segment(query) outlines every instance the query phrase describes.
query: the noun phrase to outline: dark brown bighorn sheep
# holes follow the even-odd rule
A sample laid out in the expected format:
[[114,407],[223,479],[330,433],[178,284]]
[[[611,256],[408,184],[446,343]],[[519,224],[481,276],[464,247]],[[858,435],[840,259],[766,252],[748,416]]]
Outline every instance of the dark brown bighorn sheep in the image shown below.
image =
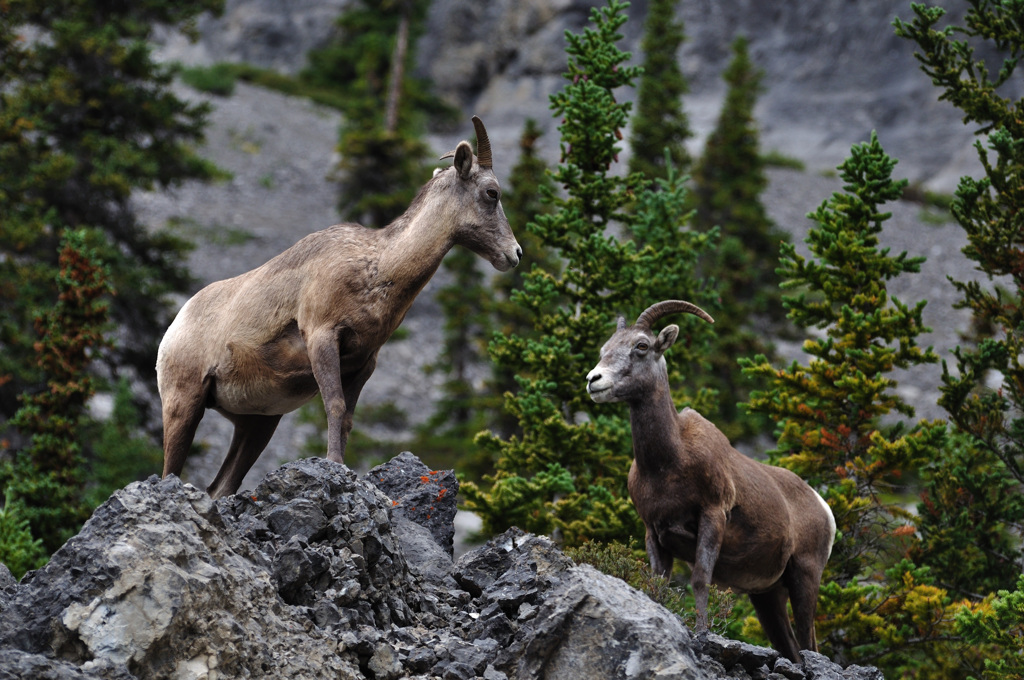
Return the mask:
[[[816,650],[814,622],[821,575],[831,552],[835,534],[835,520],[824,499],[792,471],[759,463],[736,451],[716,426],[688,407],[677,413],[671,397],[664,353],[676,340],[680,328],[671,324],[655,335],[651,326],[668,314],[686,312],[713,323],[711,316],[690,302],[671,300],[651,305],[629,328],[620,317],[617,330],[601,349],[600,362],[587,376],[587,391],[596,403],[627,401],[630,411],[634,456],[628,479],[629,494],[646,528],[646,549],[653,572],[669,577],[676,556],[693,565],[691,583],[696,601],[698,632],[707,628],[708,586],[712,583],[748,594],[772,646],[797,663],[800,649]],[[796,627],[795,636],[787,611],[787,599],[791,600]]]
[[482,121],[474,116],[479,155],[475,160],[470,143],[463,141],[442,158],[454,157],[452,166],[435,172],[403,215],[381,230],[342,223],[309,235],[260,267],[239,276],[210,284],[185,303],[160,344],[157,360],[158,384],[163,406],[164,474],[180,474],[198,425],[207,407],[217,410],[234,424],[234,435],[223,464],[208,490],[214,498],[236,492],[244,477],[268,443],[281,417],[321,393],[328,418],[328,459],[342,463],[359,392],[375,368],[378,351],[403,320],[412,303],[455,243],[464,246],[487,260],[500,272],[518,265],[522,254],[501,206],[499,184],[492,169],[490,144]]

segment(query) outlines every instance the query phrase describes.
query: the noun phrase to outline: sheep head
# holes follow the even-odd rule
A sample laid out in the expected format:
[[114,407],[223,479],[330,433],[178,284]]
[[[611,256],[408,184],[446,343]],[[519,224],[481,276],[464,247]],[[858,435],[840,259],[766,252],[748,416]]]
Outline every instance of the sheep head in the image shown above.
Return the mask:
[[626,326],[625,320],[620,317],[617,330],[601,349],[599,363],[587,376],[587,392],[595,402],[602,403],[639,400],[646,397],[658,380],[667,380],[667,368],[663,353],[678,339],[679,327],[674,324],[668,325],[656,334],[652,330],[653,324],[666,315],[676,313],[688,313],[696,315],[710,323],[714,322],[711,316],[692,303],[679,300],[669,300],[656,303],[641,313],[634,325]]
[[472,116],[477,137],[478,155],[474,157],[470,144],[466,141],[461,141],[454,150],[443,155],[441,159],[454,158],[451,169],[435,173],[434,181],[453,183],[459,206],[459,222],[454,235],[454,241],[486,259],[499,271],[506,271],[518,265],[522,256],[522,250],[512,232],[500,202],[501,190],[492,167],[492,152],[487,132],[480,117]]

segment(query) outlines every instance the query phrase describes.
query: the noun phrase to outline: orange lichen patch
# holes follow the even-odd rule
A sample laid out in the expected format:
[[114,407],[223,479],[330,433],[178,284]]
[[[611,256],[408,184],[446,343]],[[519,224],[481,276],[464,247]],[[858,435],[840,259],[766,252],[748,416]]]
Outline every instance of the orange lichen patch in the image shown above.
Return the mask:
[[399,501],[397,500],[393,500],[392,503],[393,506],[397,506],[399,503]]
[[913,535],[916,531],[915,527],[911,525],[904,525],[893,530],[892,535],[896,537],[900,537],[909,535]]
[[422,483],[429,483],[430,481],[430,477],[425,475],[420,477]]

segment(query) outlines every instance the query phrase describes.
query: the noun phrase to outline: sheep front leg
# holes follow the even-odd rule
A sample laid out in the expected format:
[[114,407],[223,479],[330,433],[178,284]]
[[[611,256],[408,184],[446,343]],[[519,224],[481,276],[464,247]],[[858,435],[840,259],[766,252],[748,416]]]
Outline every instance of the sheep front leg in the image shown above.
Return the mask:
[[359,370],[352,374],[347,376],[343,382],[343,396],[346,409],[340,428],[340,440],[339,449],[340,453],[338,458],[332,458],[330,446],[328,452],[328,459],[343,463],[343,457],[347,444],[347,440],[353,426],[353,416],[359,396],[363,387],[375,368],[376,364],[376,352],[363,365]]
[[697,613],[696,630],[701,632],[708,630],[708,620],[707,613],[709,597],[709,587],[713,577],[714,568],[718,558],[725,533],[726,513],[720,509],[711,508],[704,511],[701,516],[698,529],[696,553],[691,579],[691,587],[693,591]]
[[352,425],[351,407],[346,400],[341,378],[340,349],[338,335],[334,329],[322,329],[308,335],[306,341],[311,367],[323,401],[327,417],[328,435],[328,447],[327,458],[334,462],[343,463],[348,434]]

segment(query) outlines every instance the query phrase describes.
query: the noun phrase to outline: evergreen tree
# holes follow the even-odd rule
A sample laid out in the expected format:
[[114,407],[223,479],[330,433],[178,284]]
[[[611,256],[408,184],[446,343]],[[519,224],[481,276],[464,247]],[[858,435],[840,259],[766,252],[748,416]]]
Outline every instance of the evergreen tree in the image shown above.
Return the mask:
[[[486,425],[487,411],[481,407],[484,394],[472,375],[474,368],[479,367],[486,352],[485,339],[491,332],[491,320],[487,313],[487,299],[490,293],[482,270],[476,266],[476,256],[465,248],[454,249],[446,256],[442,266],[452,275],[452,281],[438,292],[436,297],[444,314],[443,332],[444,336],[443,348],[437,360],[426,367],[428,372],[443,371],[446,376],[443,386],[443,397],[436,405],[434,415],[425,423],[421,433],[428,439],[417,447],[426,451],[424,457],[443,455],[446,462],[468,448],[476,432]],[[460,471],[464,463],[459,460]]]
[[28,571],[43,566],[48,558],[40,539],[33,537],[28,520],[25,516],[24,506],[18,502],[12,491],[8,490],[7,494],[2,499],[4,505],[0,509],[0,563],[5,565],[16,579],[20,579]]
[[[529,334],[533,326],[530,312],[514,300],[515,292],[523,289],[527,275],[536,268],[556,276],[560,275],[560,262],[558,257],[528,225],[530,221],[541,215],[550,215],[554,210],[552,199],[555,192],[555,184],[547,164],[537,153],[537,145],[542,133],[534,119],[527,119],[520,140],[520,158],[510,172],[507,190],[503,192],[502,203],[508,219],[523,249],[523,258],[516,269],[494,280],[495,293],[488,303],[496,333],[501,337]],[[503,394],[516,392],[516,368],[496,363],[492,366],[492,378],[487,388],[492,398],[489,408],[492,414],[489,428],[500,437],[505,439],[520,433],[517,419],[502,408]]]
[[4,510],[27,520],[33,536],[41,540],[48,555],[80,528],[89,511],[84,501],[84,470],[83,449],[79,439],[87,400],[94,392],[94,381],[88,370],[97,351],[105,344],[103,332],[108,320],[109,283],[106,268],[98,262],[95,250],[86,244],[86,231],[67,232],[60,252],[57,303],[36,317],[36,328],[39,338],[35,346],[38,366],[47,379],[45,388],[25,395],[22,399],[22,406],[8,423],[27,439],[27,444],[0,468],[5,498],[15,506]]
[[414,133],[410,133],[406,127],[390,131],[381,126],[379,119],[349,119],[342,125],[339,146],[342,157],[338,164],[339,188],[339,210],[343,218],[377,228],[384,227],[404,212],[412,201],[418,189],[429,177],[427,163],[430,156],[428,146]]
[[429,173],[426,169],[431,152],[419,136],[424,123],[423,110],[438,115],[450,114],[449,110],[430,94],[428,83],[406,75],[413,65],[414,52],[410,47],[422,32],[429,3],[425,0],[393,0],[383,3],[358,0],[345,9],[338,21],[339,34],[330,44],[309,54],[310,66],[303,73],[302,78],[314,85],[347,89],[345,120],[340,131],[338,176],[340,184],[339,207],[343,218],[382,228],[405,211]]
[[[953,371],[943,362],[942,405],[956,430],[963,436],[962,449],[935,464],[922,504],[922,560],[931,561],[944,581],[957,590],[983,594],[984,590],[1000,587],[999,595],[963,609],[957,621],[957,629],[972,646],[988,645],[992,657],[985,661],[985,678],[1019,677],[1024,581],[1012,582],[1021,569],[1022,484],[1024,480],[1024,313],[1024,268],[1024,238],[1021,218],[1024,202],[1024,122],[1020,115],[1024,99],[1008,99],[1005,86],[1019,81],[1018,63],[1024,51],[1024,9],[1019,2],[971,1],[962,26],[940,26],[946,10],[912,3],[913,20],[895,20],[896,34],[916,43],[920,66],[942,93],[938,96],[962,110],[964,122],[988,138],[975,144],[985,177],[961,177],[951,210],[968,237],[964,252],[984,275],[983,280],[951,281],[962,296],[957,307],[972,310],[975,326],[988,331],[975,345],[957,347]],[[989,71],[995,60],[975,57],[977,46],[1004,57],[997,71]],[[958,535],[965,525],[973,524],[965,536]]]
[[307,56],[308,66],[299,74],[302,80],[311,85],[327,89],[343,89],[347,94],[343,102],[345,116],[360,119],[378,115],[385,110],[392,83],[390,76],[394,69],[394,56],[404,50],[397,49],[401,31],[400,26],[403,16],[409,21],[405,36],[404,71],[397,84],[401,89],[400,101],[405,102],[401,115],[415,117],[423,113],[439,120],[450,119],[456,112],[432,93],[429,82],[410,74],[414,56],[411,47],[424,32],[426,16],[430,3],[423,0],[356,0],[349,4],[337,19],[335,35],[323,47],[310,51]]
[[[605,8],[591,10],[592,25],[581,34],[566,33],[569,63],[564,90],[551,97],[552,109],[560,119],[562,159],[553,177],[565,194],[549,197],[556,211],[538,217],[526,227],[562,256],[565,267],[557,274],[534,267],[512,298],[533,316],[532,334],[497,337],[491,344],[494,361],[518,369],[519,392],[507,396],[506,407],[519,421],[521,433],[506,440],[484,432],[477,441],[496,457],[496,474],[488,479],[490,490],[468,483],[463,486],[467,507],[481,515],[486,534],[514,526],[542,533],[557,532],[568,545],[587,539],[630,541],[643,534],[625,489],[630,450],[627,419],[595,405],[583,390],[584,377],[597,360],[599,348],[614,326],[616,309],[634,315],[656,300],[687,295],[700,305],[704,295],[692,277],[681,277],[702,245],[701,237],[678,229],[685,212],[681,204],[664,205],[683,192],[678,179],[660,197],[644,201],[643,217],[627,214],[624,209],[635,201],[647,180],[637,173],[623,176],[612,171],[631,104],[617,101],[612,91],[632,83],[640,69],[623,65],[631,56],[617,48],[626,4],[610,0]],[[709,330],[684,322],[685,339],[674,360],[683,365],[699,356]],[[607,229],[615,223],[647,225],[650,237],[642,250],[609,234]],[[655,204],[674,221],[658,226],[650,216]],[[670,293],[665,287],[668,274],[674,274]],[[668,239],[654,245],[654,236]]]
[[639,172],[651,179],[665,178],[667,173],[665,150],[667,149],[679,172],[685,173],[691,165],[691,159],[685,145],[692,136],[688,118],[682,108],[681,99],[689,90],[677,60],[678,49],[685,39],[684,25],[674,17],[678,0],[653,0],[649,5],[641,47],[644,53],[643,72],[640,76],[636,102],[636,113],[632,120],[630,172]]
[[697,378],[706,380],[720,391],[719,412],[711,417],[730,438],[739,438],[762,432],[767,423],[740,411],[738,404],[746,400],[751,390],[764,386],[743,376],[734,358],[769,353],[770,348],[764,338],[785,329],[778,276],[775,271],[780,245],[789,238],[773,224],[759,198],[768,184],[759,148],[759,135],[753,114],[763,75],[750,61],[747,39],[739,36],[732,44],[733,58],[724,74],[728,89],[717,125],[707,139],[703,155],[695,167],[692,201],[696,211],[694,227],[704,231],[716,226],[722,231],[719,245],[705,260],[703,267],[706,275],[716,280],[721,296],[721,312],[716,315],[716,350],[710,372],[698,374]]
[[[940,401],[958,430],[969,437],[969,443],[984,460],[998,459],[1000,465],[991,469],[1006,478],[998,485],[1020,494],[1024,476],[1024,370],[1021,358],[1024,354],[1024,288],[1024,230],[1020,217],[1024,208],[1024,122],[1019,115],[1024,99],[1013,101],[999,95],[1000,87],[1014,78],[1019,57],[1024,53],[1024,34],[1019,3],[972,2],[965,19],[968,28],[936,27],[946,11],[913,4],[915,16],[911,24],[896,20],[897,34],[914,41],[921,50],[915,54],[945,99],[963,111],[965,123],[977,125],[977,133],[988,135],[987,145],[975,143],[986,176],[981,179],[961,178],[951,209],[955,218],[965,231],[969,242],[964,251],[988,281],[951,281],[963,297],[956,306],[972,310],[976,324],[993,332],[974,346],[955,349],[956,371],[951,371],[943,364],[943,394]],[[1005,58],[998,73],[992,78],[984,62],[976,58],[969,37],[986,38]],[[1009,569],[1005,559],[991,564],[1004,580],[1020,570],[1019,548],[1006,557],[1017,566]],[[1019,525],[1023,519],[1018,508],[1006,507],[1001,514],[1006,523]],[[990,387],[992,376],[1001,379],[998,388]]]
[[128,331],[116,350],[107,350],[110,364],[130,368],[152,380],[155,348],[169,317],[165,294],[185,289],[188,279],[184,266],[185,243],[168,233],[149,231],[137,223],[130,202],[132,190],[171,186],[187,179],[214,177],[215,169],[191,150],[201,140],[207,107],[183,102],[170,91],[173,70],[152,61],[150,41],[155,24],[188,29],[190,21],[202,11],[220,9],[220,0],[110,4],[88,0],[25,0],[0,6],[0,159],[0,384],[0,417],[8,417],[18,408],[15,396],[43,379],[32,359],[33,311],[53,300],[59,236],[65,228],[91,228],[97,236],[91,244],[110,269],[111,281],[120,293],[111,303],[112,319]]
[[1024,635],[1024,575],[1019,575],[1014,591],[1001,590],[981,606],[974,609],[965,609],[957,615],[957,630],[969,645],[986,647],[993,651],[990,658],[984,659],[984,678],[994,680],[1016,680],[1024,676],[1024,656],[1021,652]]
[[906,182],[891,179],[895,161],[885,154],[874,134],[869,143],[854,146],[850,157],[839,167],[845,193],[836,193],[809,216],[815,223],[806,240],[811,259],[798,255],[794,244],[783,244],[779,267],[784,289],[795,292],[784,299],[791,320],[800,327],[820,329],[822,335],[805,341],[804,350],[811,358],[806,366],[794,361],[788,368],[776,368],[763,356],[740,362],[746,372],[763,377],[770,387],[752,394],[748,407],[776,420],[778,443],[771,461],[794,470],[822,492],[837,519],[837,539],[823,579],[819,609],[819,632],[824,632],[823,652],[844,662],[871,659],[891,671],[919,665],[932,656],[950,630],[947,594],[935,586],[928,570],[901,559],[914,540],[915,526],[899,500],[905,476],[921,466],[945,446],[943,425],[923,422],[911,428],[899,424],[882,426],[882,417],[912,417],[914,410],[896,394],[892,370],[936,363],[935,353],[919,348],[915,339],[927,330],[920,320],[925,301],[911,307],[888,295],[887,282],[899,275],[917,272],[923,258],[892,256],[878,245],[883,223],[890,215],[881,211],[882,204],[899,199]]
[[915,521],[921,540],[913,546],[908,554],[915,562],[929,566],[936,582],[959,597],[976,599],[979,594],[992,593],[1011,586],[1020,572],[1020,528],[1024,519],[1024,499],[1017,483],[1006,470],[1003,462],[986,450],[976,447],[968,437],[954,437],[949,448],[938,450],[921,472],[923,487]]

